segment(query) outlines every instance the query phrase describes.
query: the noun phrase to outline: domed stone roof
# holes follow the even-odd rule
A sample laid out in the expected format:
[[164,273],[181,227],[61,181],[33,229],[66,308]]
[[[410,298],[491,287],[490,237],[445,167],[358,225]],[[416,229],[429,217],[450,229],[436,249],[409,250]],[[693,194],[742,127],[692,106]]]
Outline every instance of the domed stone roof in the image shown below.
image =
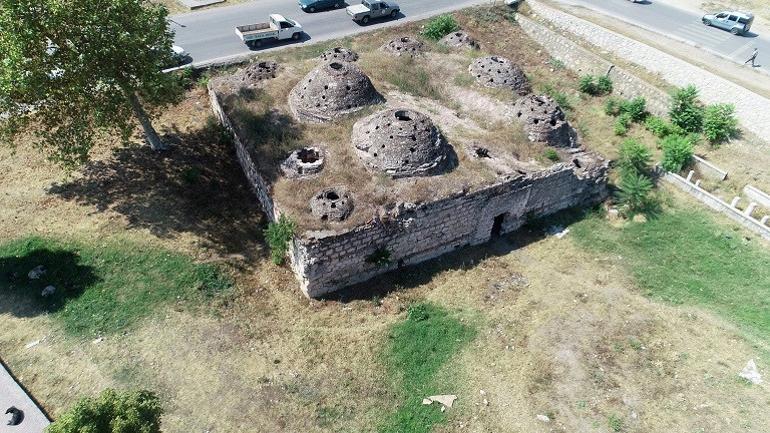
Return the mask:
[[345,220],[352,213],[354,206],[353,199],[351,193],[342,187],[331,187],[323,190],[317,193],[311,198],[310,203],[311,213],[322,221],[326,221],[337,222]]
[[354,51],[345,47],[335,47],[322,53],[319,57],[323,61],[337,61],[354,62],[359,59],[359,55]]
[[241,74],[241,81],[248,84],[255,84],[263,80],[275,78],[277,73],[278,65],[275,61],[261,61],[252,64],[246,67]]
[[567,121],[564,112],[552,98],[544,95],[531,95],[520,99],[514,105],[514,112],[518,120],[522,122],[529,139],[534,142],[543,142],[552,146],[563,147],[574,147],[577,143],[576,134]]
[[426,114],[407,109],[386,109],[358,121],[353,127],[352,142],[362,160],[370,167],[377,169],[393,177],[403,177],[439,174],[446,168],[452,150],[438,129]]
[[425,50],[425,46],[423,42],[411,36],[400,36],[388,42],[381,47],[382,50],[396,56],[407,56],[414,57],[422,54]]
[[334,61],[327,63],[323,63],[306,75],[291,91],[289,95],[289,105],[293,114],[301,121],[324,122],[356,111],[368,106],[383,102],[383,98],[376,90],[368,77],[354,63],[341,61]]
[[531,92],[531,88],[526,77],[521,69],[508,59],[497,56],[492,56],[475,59],[469,67],[469,71],[474,77],[478,83],[488,87],[509,88],[513,90],[518,94],[523,96]]
[[458,31],[450,33],[443,37],[440,41],[442,44],[450,47],[459,48],[480,49],[480,46],[478,42],[464,31],[459,29]]

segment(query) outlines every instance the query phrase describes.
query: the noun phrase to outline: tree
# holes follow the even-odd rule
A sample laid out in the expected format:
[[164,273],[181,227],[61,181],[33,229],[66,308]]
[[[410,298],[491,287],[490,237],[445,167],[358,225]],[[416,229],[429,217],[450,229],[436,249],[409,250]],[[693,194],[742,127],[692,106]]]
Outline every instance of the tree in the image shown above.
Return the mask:
[[167,24],[167,10],[146,0],[0,0],[0,143],[14,145],[14,139],[26,131],[34,131],[34,143],[48,153],[50,158],[68,166],[84,162],[98,137],[117,132],[126,141],[135,126],[133,119],[138,120],[151,147],[158,150],[165,148],[149,120],[154,111],[179,99],[182,88],[176,74],[162,74],[163,67],[171,63],[173,34]]
[[734,114],[735,109],[732,104],[714,104],[707,107],[704,112],[703,125],[703,134],[713,145],[725,141],[734,136],[738,133],[738,121]]
[[649,173],[652,159],[652,153],[648,147],[634,139],[627,139],[621,144],[619,153],[618,164],[623,178],[627,174],[641,174],[645,175]]
[[679,172],[691,162],[694,152],[692,139],[678,135],[670,135],[661,140],[660,145],[663,152],[663,157],[660,165],[666,170],[672,172]]
[[119,392],[108,388],[95,398],[87,397],[81,399],[47,428],[46,433],[160,433],[160,418],[162,414],[162,409],[158,397],[150,391]]
[[640,212],[644,212],[654,204],[654,201],[649,195],[653,188],[653,184],[650,178],[641,173],[630,173],[621,178],[617,195],[620,204],[627,208],[624,213],[632,215]]
[[698,91],[695,86],[691,85],[686,87],[677,89],[672,96],[669,115],[673,124],[678,127],[687,132],[696,133],[701,131],[703,119],[703,108],[698,99]]

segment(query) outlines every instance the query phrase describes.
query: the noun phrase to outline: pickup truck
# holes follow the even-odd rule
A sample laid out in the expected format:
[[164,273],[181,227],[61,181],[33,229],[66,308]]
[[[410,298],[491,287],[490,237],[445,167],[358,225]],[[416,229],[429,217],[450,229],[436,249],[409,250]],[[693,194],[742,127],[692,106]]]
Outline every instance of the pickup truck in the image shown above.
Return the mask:
[[380,0],[362,0],[361,4],[347,7],[346,12],[353,20],[362,24],[366,24],[372,19],[388,17],[394,18],[398,15],[400,8],[398,4],[391,2],[387,2]]
[[271,40],[287,40],[285,39],[299,40],[303,32],[302,26],[298,22],[284,17],[278,14],[271,14],[268,22],[239,26],[235,28],[236,35],[251,48],[261,46],[264,41]]

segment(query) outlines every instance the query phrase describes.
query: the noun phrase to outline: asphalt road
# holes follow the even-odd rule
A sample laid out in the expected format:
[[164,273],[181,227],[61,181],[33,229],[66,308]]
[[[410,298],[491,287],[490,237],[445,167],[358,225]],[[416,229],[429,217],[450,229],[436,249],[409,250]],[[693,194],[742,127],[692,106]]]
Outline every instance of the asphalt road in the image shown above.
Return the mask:
[[267,50],[283,46],[301,44],[337,38],[369,30],[380,26],[396,24],[411,20],[415,20],[485,2],[484,0],[398,0],[402,14],[395,20],[387,19],[371,22],[366,26],[358,25],[347,16],[344,9],[307,13],[302,11],[295,0],[260,0],[251,2],[171,16],[170,25],[176,34],[175,43],[188,51],[196,64],[220,60],[260,51],[259,49],[250,50],[234,33],[235,26],[268,21],[269,14],[278,13],[295,20],[301,24],[306,34],[304,39],[298,42],[283,41],[272,44],[267,44],[260,50]]
[[758,61],[760,65],[765,59],[770,67],[770,40],[766,36],[753,33],[743,36],[735,36],[726,31],[717,28],[704,26],[701,21],[702,16],[667,4],[661,0],[648,0],[643,3],[633,3],[627,0],[557,0],[564,4],[580,6],[611,16],[619,18],[624,21],[689,42],[709,51],[742,63],[748,58],[755,47],[759,49]]

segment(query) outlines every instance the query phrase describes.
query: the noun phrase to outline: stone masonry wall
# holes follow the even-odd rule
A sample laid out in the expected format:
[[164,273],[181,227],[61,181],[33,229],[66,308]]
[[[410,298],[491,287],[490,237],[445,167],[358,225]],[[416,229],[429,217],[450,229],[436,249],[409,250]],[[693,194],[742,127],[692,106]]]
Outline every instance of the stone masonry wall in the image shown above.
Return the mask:
[[[589,74],[594,75],[604,75],[609,69],[612,63],[585,49],[556,32],[521,15],[517,15],[517,21],[522,29],[548,52],[550,56],[563,62],[566,67],[581,75]],[[648,111],[661,117],[668,113],[669,95],[622,68],[614,67],[609,75],[613,82],[614,93],[625,98],[630,98],[641,96],[646,99]]]
[[226,114],[223,108],[216,92],[209,82],[208,89],[211,107],[222,126],[231,133],[238,160],[249,182],[269,220],[274,221],[277,217],[275,209],[268,185],[260,175],[255,162],[255,155],[242,142],[238,136],[229,118]]
[[[512,232],[525,223],[527,219],[546,215],[571,207],[597,203],[606,197],[606,163],[588,172],[566,164],[559,164],[544,172],[503,182],[472,193],[463,194],[401,210],[395,217],[379,219],[344,233],[309,232],[294,241],[291,261],[304,293],[312,298],[371,278],[376,275],[434,258],[464,246],[484,243],[492,237],[496,218],[501,219],[499,229],[500,234]],[[390,264],[379,265],[366,261],[372,254],[383,248],[390,253]]]

